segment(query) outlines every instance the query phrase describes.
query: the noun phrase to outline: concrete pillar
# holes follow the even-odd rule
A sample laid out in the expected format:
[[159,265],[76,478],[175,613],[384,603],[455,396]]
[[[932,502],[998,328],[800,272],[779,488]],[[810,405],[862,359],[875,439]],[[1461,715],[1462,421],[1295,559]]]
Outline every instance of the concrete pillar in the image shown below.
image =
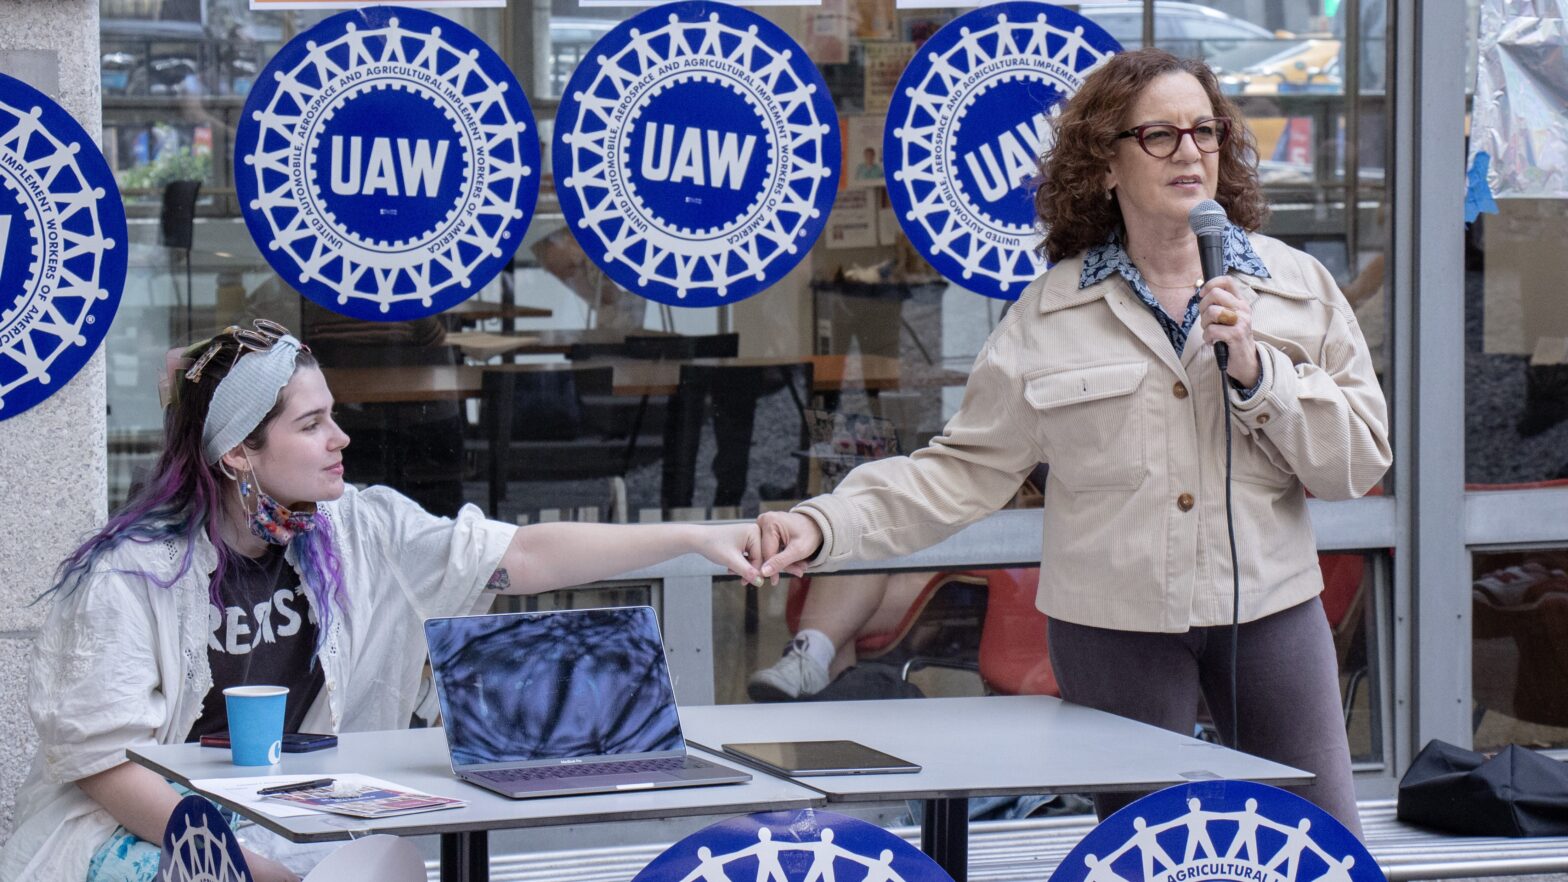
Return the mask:
[[[53,569],[77,541],[106,518],[106,440],[104,355],[100,350],[67,386],[39,405],[18,416],[0,422],[0,608],[0,841],[12,831],[15,790],[28,768],[36,740],[25,706],[28,660],[33,637],[46,611],[45,604],[29,605],[52,582]],[[0,0],[0,71],[24,80],[54,98],[96,138],[101,130],[99,0]]]

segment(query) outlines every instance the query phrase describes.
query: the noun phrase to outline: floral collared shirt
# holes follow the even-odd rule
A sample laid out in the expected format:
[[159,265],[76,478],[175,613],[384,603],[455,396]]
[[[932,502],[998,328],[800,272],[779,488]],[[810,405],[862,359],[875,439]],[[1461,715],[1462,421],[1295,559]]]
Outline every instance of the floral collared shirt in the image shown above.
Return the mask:
[[[1081,271],[1079,285],[1081,289],[1103,280],[1114,272],[1120,273],[1140,299],[1149,308],[1173,345],[1179,357],[1198,316],[1199,293],[1195,292],[1180,323],[1172,318],[1159,303],[1125,249],[1118,233],[1113,233],[1106,242],[1088,251]],[[1224,260],[1226,271],[1235,270],[1262,278],[1270,278],[1270,273],[1252,247],[1244,231],[1235,225],[1227,223],[1224,242]]]

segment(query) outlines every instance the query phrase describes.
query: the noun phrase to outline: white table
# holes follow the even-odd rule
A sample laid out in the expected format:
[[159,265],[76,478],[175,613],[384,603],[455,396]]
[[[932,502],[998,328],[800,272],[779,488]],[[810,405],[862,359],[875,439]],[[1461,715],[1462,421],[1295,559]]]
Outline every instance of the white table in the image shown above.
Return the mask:
[[830,804],[923,799],[922,848],[960,882],[967,877],[968,798],[978,796],[1152,790],[1186,782],[1216,779],[1243,779],[1279,785],[1309,783],[1312,774],[1223,747],[1046,696],[993,696],[842,702],[803,702],[681,708],[684,732],[688,741],[717,752],[724,743],[850,739],[923,766],[920,773],[801,777],[796,782],[821,792]]
[[[451,772],[443,730],[439,728],[344,734],[337,748],[302,754],[286,754],[277,767],[238,767],[231,764],[229,751],[190,744],[152,746],[127,751],[129,759],[183,785],[199,779],[299,773],[325,776],[353,772],[373,776],[422,792],[464,799],[466,807],[373,820],[325,814],[277,818],[249,810],[215,794],[203,794],[294,842],[338,841],[369,833],[441,836],[441,877],[444,882],[481,882],[488,879],[488,832],[492,830],[700,815],[727,815],[822,806],[825,798],[818,792],[756,771],[748,783],[604,794],[513,800],[456,779]],[[711,755],[716,762],[737,765]]]

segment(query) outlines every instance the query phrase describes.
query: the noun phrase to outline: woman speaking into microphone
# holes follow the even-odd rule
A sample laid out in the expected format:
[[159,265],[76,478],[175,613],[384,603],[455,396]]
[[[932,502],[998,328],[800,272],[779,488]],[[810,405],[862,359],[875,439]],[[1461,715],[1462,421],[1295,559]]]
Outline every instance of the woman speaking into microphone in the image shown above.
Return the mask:
[[[1003,505],[1037,462],[1048,462],[1038,606],[1049,618],[1050,656],[1065,699],[1182,733],[1193,732],[1201,697],[1230,746],[1314,773],[1315,781],[1296,790],[1359,832],[1333,645],[1319,596],[1323,586],[1305,495],[1345,500],[1368,492],[1391,464],[1386,407],[1362,333],[1332,276],[1314,258],[1256,231],[1267,218],[1252,137],[1208,66],[1154,48],[1114,55],[1091,74],[1060,114],[1035,200],[1053,267],[1026,289],[978,353],[959,411],[926,449],[857,467],[834,492],[760,518],[765,577],[907,554],[944,538]],[[1223,274],[1206,282],[1188,212],[1210,198],[1224,208]],[[1096,797],[1101,818],[1135,797],[1136,793]],[[1230,350],[1223,376],[1214,354],[1218,342]],[[1227,508],[1227,434],[1230,438],[1231,503]]]

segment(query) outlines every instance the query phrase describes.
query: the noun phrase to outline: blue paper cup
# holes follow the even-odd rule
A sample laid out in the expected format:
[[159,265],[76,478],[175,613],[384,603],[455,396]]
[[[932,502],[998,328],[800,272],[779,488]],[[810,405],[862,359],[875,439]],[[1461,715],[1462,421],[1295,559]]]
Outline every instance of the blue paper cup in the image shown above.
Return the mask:
[[228,717],[232,762],[240,766],[265,766],[280,762],[287,687],[267,685],[248,685],[225,688],[224,692]]

